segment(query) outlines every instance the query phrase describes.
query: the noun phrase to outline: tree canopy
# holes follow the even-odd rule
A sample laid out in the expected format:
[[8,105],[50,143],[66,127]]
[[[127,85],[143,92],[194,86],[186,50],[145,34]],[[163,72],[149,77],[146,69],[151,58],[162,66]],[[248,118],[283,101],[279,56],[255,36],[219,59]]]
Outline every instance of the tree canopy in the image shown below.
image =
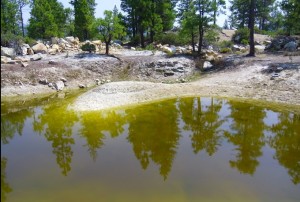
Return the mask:
[[[172,31],[180,33],[179,35],[192,45],[194,51],[200,55],[203,47],[206,43],[206,37],[212,37],[211,30],[215,29],[218,15],[224,14],[226,4],[226,0],[121,0],[121,6],[122,14],[116,8],[111,11],[105,11],[105,17],[102,19],[95,19],[96,4],[94,0],[69,0],[73,8],[64,8],[63,4],[56,0],[1,0],[1,45],[3,40],[12,36],[25,36],[26,32],[23,22],[23,7],[29,3],[31,9],[27,35],[32,38],[37,39],[48,39],[51,37],[61,37],[69,35],[76,36],[82,41],[90,39],[102,38],[108,45],[113,38],[125,39],[129,39],[133,45],[140,45],[143,49],[149,44],[158,41]],[[229,0],[230,3],[228,17],[224,24],[224,28],[248,29],[251,30],[251,38],[253,33],[278,33],[290,35],[300,33],[300,4],[299,0],[262,0],[253,2],[252,0]],[[178,27],[174,27],[174,22],[177,22]],[[250,37],[248,42],[254,43]],[[107,23],[112,23],[113,29]]]

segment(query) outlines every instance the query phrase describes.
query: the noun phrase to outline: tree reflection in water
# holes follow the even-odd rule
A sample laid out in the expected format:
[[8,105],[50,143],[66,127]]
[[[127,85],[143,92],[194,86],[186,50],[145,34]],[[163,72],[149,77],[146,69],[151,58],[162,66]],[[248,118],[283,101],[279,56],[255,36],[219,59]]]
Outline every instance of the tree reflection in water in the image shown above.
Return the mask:
[[281,113],[279,116],[279,123],[275,124],[271,127],[271,130],[274,134],[274,136],[270,137],[269,142],[270,146],[275,149],[276,152],[274,157],[278,160],[280,164],[284,166],[288,171],[288,172],[291,177],[294,184],[300,184],[300,115],[289,113],[291,114]]
[[43,112],[38,117],[34,117],[33,127],[35,131],[40,134],[44,135],[48,142],[52,142],[53,152],[56,156],[57,163],[62,170],[62,174],[66,176],[69,171],[71,170],[71,166],[70,166],[73,153],[71,146],[75,143],[72,134],[72,128],[74,124],[79,120],[75,112],[69,111],[66,109],[66,105],[51,105],[43,108]]
[[[21,136],[23,131],[25,119],[32,117],[34,112],[33,109],[25,109],[14,113],[8,113],[4,115],[1,115],[1,140],[3,144],[8,144],[9,142],[9,140],[13,139],[13,138],[15,134],[19,134]],[[1,106],[1,111],[4,111],[5,109],[4,110]]]
[[7,159],[5,157],[1,157],[1,201],[4,202],[5,202],[7,198],[7,194],[13,191],[12,190],[12,189],[6,180],[6,171]]
[[113,138],[118,136],[124,131],[123,126],[126,122],[124,115],[115,111],[110,111],[105,113],[97,112],[83,113],[80,117],[80,122],[82,126],[81,130],[80,131],[80,135],[86,139],[88,150],[92,159],[95,161],[97,156],[97,150],[101,148],[104,144],[103,140],[105,139],[105,135],[104,133],[105,131],[110,133],[111,137],[113,137]]
[[129,133],[127,138],[130,143],[132,143],[134,153],[136,157],[140,162],[143,169],[145,169],[149,166],[150,159],[160,167],[160,173],[166,180],[168,175],[171,170],[174,157],[175,157],[179,139],[180,135],[178,125],[178,111],[176,107],[176,100],[172,100],[172,101],[157,103],[149,105],[145,105],[138,108],[126,111],[129,125]]
[[219,112],[222,106],[222,101],[214,98],[210,98],[210,105],[205,104],[201,104],[201,98],[195,98],[193,99],[190,98],[186,99],[180,99],[179,106],[182,117],[182,119],[185,123],[184,130],[191,131],[192,133],[191,138],[192,144],[195,154],[204,149],[205,149],[207,153],[211,156],[217,151],[217,147],[221,144],[220,140],[221,136],[221,129],[220,127],[225,120],[220,120]]
[[265,144],[264,134],[264,130],[266,127],[264,123],[264,119],[266,115],[264,109],[259,107],[244,103],[235,102],[229,101],[231,112],[230,116],[227,118],[231,118],[233,122],[230,127],[231,131],[226,131],[225,136],[229,142],[236,146],[236,150],[237,152],[236,156],[236,160],[229,160],[230,166],[238,169],[241,173],[253,175],[260,162],[256,159],[262,155],[262,148]]
[[[262,150],[266,143],[275,150],[274,158],[287,169],[294,184],[299,184],[300,180],[300,116],[292,113],[278,112],[278,122],[274,123],[269,128],[265,123],[266,112],[263,108],[244,103],[229,101],[228,117],[220,114],[226,101],[213,98],[183,98],[176,100],[171,100],[137,107],[124,110],[114,111],[83,113],[78,115],[74,112],[67,110],[66,105],[58,104],[52,104],[48,106],[43,106],[39,114],[36,109],[21,110],[15,113],[1,114],[1,140],[3,145],[9,144],[16,134],[22,135],[27,118],[33,117],[33,130],[46,137],[47,141],[51,142],[57,163],[61,169],[63,175],[67,175],[71,168],[71,162],[73,155],[72,147],[75,143],[73,133],[74,123],[80,123],[81,127],[78,132],[81,137],[86,139],[86,146],[92,159],[96,160],[98,151],[104,144],[107,132],[113,138],[123,133],[128,124],[128,134],[127,139],[131,144],[135,155],[143,169],[147,169],[152,160],[159,168],[160,175],[166,180],[171,170],[174,159],[176,155],[182,131],[190,131],[192,146],[194,153],[198,153],[204,150],[210,156],[215,154],[223,142],[227,141],[235,147],[236,154],[235,159],[229,160],[229,165],[244,174],[253,175],[259,165],[259,157],[263,155]],[[7,160],[1,157],[1,201],[5,201],[7,194],[12,191],[6,180],[5,172]],[[267,130],[273,134],[267,138],[264,134]],[[229,129],[222,127],[225,125],[230,125]],[[181,123],[185,124],[180,129]]]

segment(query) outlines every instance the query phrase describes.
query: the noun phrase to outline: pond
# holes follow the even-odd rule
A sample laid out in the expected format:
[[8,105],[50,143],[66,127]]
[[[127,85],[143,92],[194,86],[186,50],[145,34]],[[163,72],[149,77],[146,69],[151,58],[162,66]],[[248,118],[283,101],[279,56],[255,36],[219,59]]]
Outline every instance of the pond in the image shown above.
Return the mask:
[[49,101],[45,100],[30,104],[11,105],[7,103],[1,103],[1,201],[44,202],[53,201],[119,201],[124,202],[143,201],[190,201],[300,201],[300,112],[280,110],[262,107],[247,103],[223,99],[200,97],[192,98],[180,98],[129,108],[83,113],[77,113],[66,110],[71,98],[57,99]]

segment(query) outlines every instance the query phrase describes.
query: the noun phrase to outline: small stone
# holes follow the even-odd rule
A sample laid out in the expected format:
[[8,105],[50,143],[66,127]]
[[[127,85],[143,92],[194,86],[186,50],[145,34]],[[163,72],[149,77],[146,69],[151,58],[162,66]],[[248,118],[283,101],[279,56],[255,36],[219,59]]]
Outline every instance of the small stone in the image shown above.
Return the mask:
[[64,78],[59,79],[64,82],[64,83],[68,81],[63,77]]
[[47,63],[54,65],[58,64],[58,63],[52,60],[51,60]]
[[273,75],[272,73],[272,77],[279,77],[279,74],[278,73],[274,73]]
[[23,67],[27,67],[28,65],[28,63],[22,62],[21,63],[22,68]]
[[86,86],[82,84],[79,84],[79,88],[85,88]]
[[59,91],[63,90],[64,86],[65,86],[64,83],[65,82],[60,81],[56,81],[58,82],[54,83],[54,87],[55,87],[57,91]]
[[277,67],[275,71],[278,72],[280,72],[284,69],[281,67]]
[[174,72],[170,71],[166,71],[165,73],[164,71],[164,75],[165,77],[169,76],[173,76],[174,74]]
[[16,61],[15,60],[11,60],[11,61],[6,62],[9,64],[16,64]]

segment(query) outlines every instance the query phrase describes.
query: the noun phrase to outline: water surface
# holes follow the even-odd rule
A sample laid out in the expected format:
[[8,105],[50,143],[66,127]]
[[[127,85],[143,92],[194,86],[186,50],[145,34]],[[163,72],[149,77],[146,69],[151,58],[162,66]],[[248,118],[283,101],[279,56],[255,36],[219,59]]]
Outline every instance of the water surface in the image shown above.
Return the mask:
[[300,201],[300,114],[292,111],[278,111],[274,109],[256,106],[252,104],[213,98],[204,98],[197,97],[175,99],[131,108],[85,113],[77,113],[66,110],[70,100],[64,99],[48,102],[44,100],[33,104],[12,106],[2,102],[1,109],[1,201],[46,201],[131,201],[189,201]]

